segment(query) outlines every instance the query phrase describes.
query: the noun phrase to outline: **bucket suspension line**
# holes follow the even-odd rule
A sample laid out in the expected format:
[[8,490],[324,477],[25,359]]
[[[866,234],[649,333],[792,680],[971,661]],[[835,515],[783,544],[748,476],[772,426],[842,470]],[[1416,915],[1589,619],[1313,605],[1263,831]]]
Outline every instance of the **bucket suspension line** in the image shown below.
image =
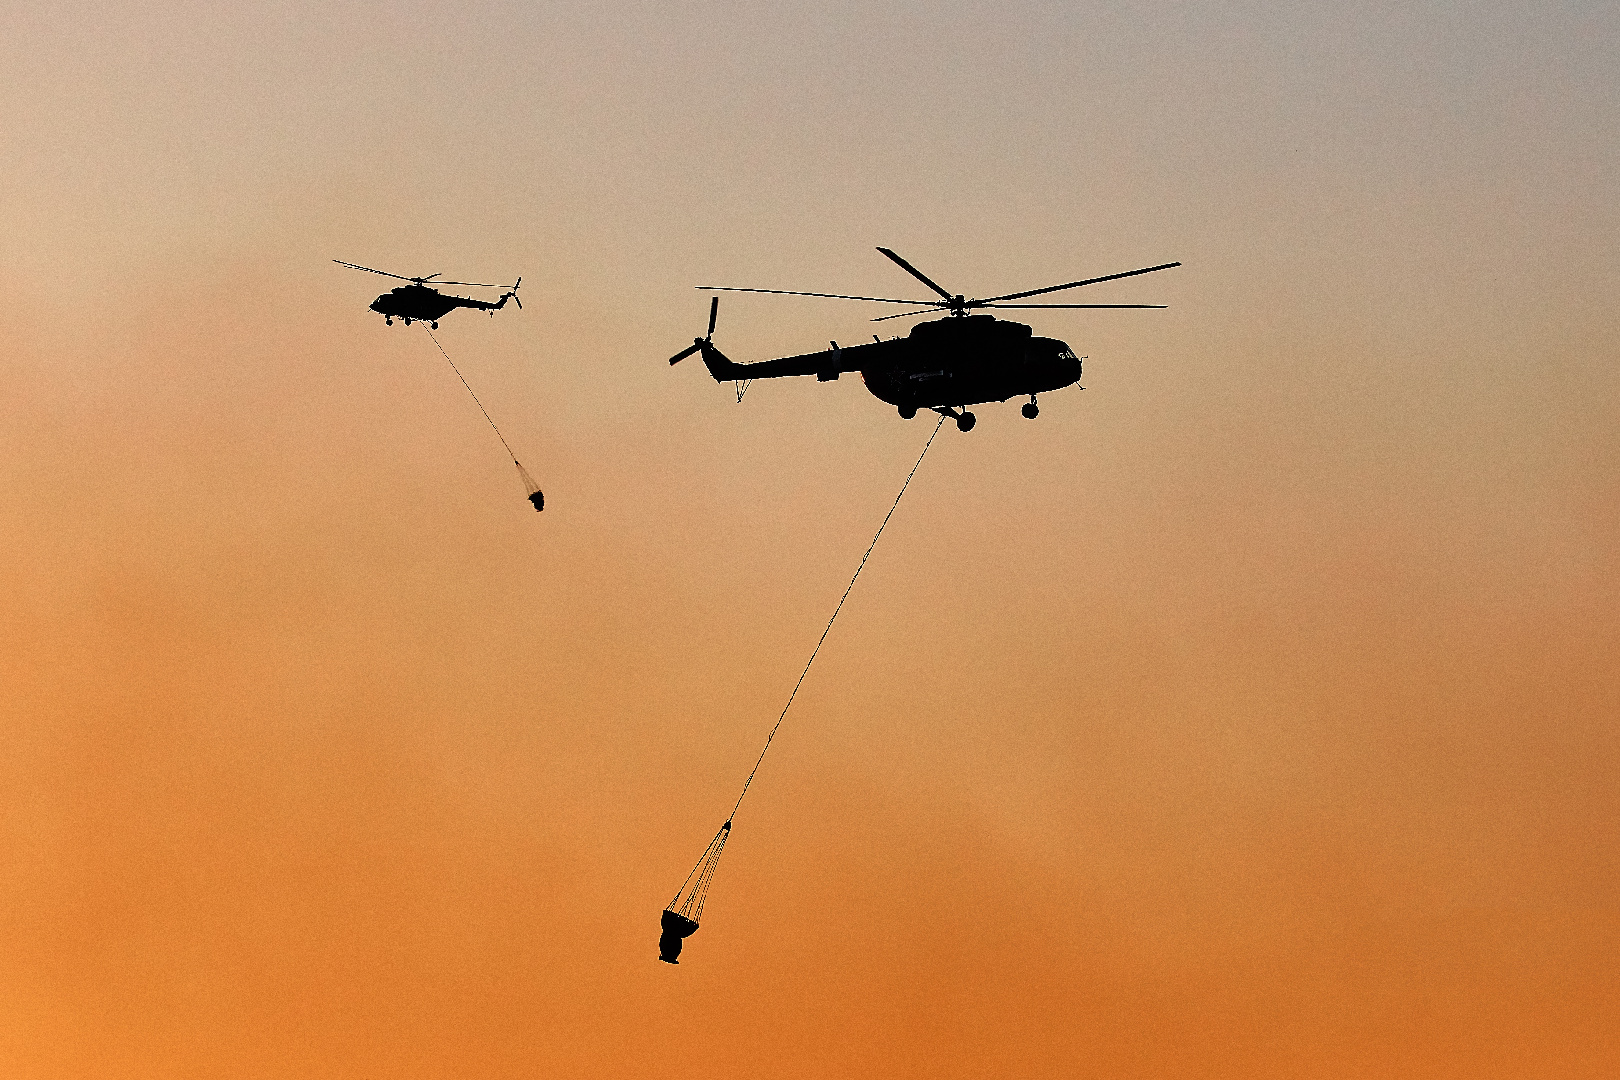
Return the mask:
[[808,659],[743,786],[731,813],[712,840],[663,914],[660,959],[677,964],[683,939],[697,930],[708,890],[725,844],[730,835],[735,817],[781,725],[831,629],[884,530],[892,517],[945,420],[942,415],[868,546]]
[[934,430],[871,541],[795,684],[778,719],[768,735],[763,748],[741,791],[728,821],[733,820],[773,740],[840,612],[885,528],[900,502],[944,422],[942,415]]
[[519,475],[527,490],[527,497],[537,511],[543,510],[544,499],[539,487],[532,477],[517,458],[509,444],[465,378],[451,359],[430,328],[425,325],[423,328],[469,393],[513,461]]

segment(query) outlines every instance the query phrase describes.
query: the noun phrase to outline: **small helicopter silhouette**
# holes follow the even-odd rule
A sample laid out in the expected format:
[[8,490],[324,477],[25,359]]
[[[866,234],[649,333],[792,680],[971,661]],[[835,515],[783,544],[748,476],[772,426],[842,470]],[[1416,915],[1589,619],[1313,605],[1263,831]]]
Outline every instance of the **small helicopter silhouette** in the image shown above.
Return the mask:
[[877,248],[882,253],[935,292],[941,299],[909,300],[785,290],[698,286],[703,291],[731,291],[847,299],[914,306],[923,309],[882,316],[873,322],[948,310],[949,317],[915,325],[907,337],[843,347],[833,341],[829,350],[751,363],[735,364],[712,344],[719,298],[712,297],[707,335],[669,359],[672,365],[698,352],[715,380],[744,383],[755,378],[815,375],[818,381],[833,381],[844,371],[859,371],[868,390],[876,397],[897,407],[900,417],[910,420],[921,407],[955,419],[959,431],[970,432],[977,420],[966,406],[1029,395],[1021,414],[1031,420],[1040,414],[1036,395],[1073,385],[1081,378],[1081,360],[1063,340],[1033,336],[1030,326],[985,315],[969,315],[971,310],[1052,308],[1157,309],[1165,304],[1018,304],[1010,301],[1163,270],[1181,265],[1176,262],[977,300],[949,293],[889,248]]
[[[408,327],[414,320],[429,322],[432,329],[438,329],[438,320],[453,309],[461,307],[493,311],[502,309],[508,299],[514,300],[521,310],[522,304],[517,292],[521,284],[521,277],[510,288],[498,285],[455,281],[437,281],[438,273],[424,277],[407,277],[333,259],[340,265],[410,282],[379,296],[369,305],[370,309],[384,315],[387,324],[392,325],[394,317],[400,317]],[[494,288],[507,288],[496,303],[444,294],[429,286],[429,281],[436,285],[463,285]]]

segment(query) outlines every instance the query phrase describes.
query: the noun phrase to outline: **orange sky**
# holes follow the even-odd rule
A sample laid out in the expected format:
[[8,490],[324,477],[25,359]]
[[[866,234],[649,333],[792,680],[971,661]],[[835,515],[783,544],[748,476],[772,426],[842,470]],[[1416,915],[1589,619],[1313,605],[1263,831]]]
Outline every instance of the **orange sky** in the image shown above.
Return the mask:
[[[0,1072],[9,1077],[1605,1077],[1620,1072],[1620,794],[1620,319],[1616,319],[1620,15],[1600,3],[1438,5],[854,4],[453,5],[417,3],[54,5],[9,11],[0,110],[6,347],[0,354],[0,792]],[[704,325],[702,282],[890,295],[909,287],[881,243],[954,290],[984,296],[1178,259],[1183,268],[1089,290],[1091,302],[1167,302],[1166,312],[1041,312],[1029,322],[1088,356],[1086,387],[1044,396],[1036,423],[991,404],[971,434],[942,431],[822,652],[753,787],[680,967],[656,963],[657,914],[722,819],[858,559],[933,422],[900,420],[855,380],[757,383],[740,406],[696,365],[663,362]],[[536,517],[495,437],[426,337],[364,310],[382,283],[330,259],[473,280],[524,279],[525,310],[448,316],[439,336],[548,496]],[[716,341],[739,361],[865,338],[873,311],[836,301],[727,297]]]

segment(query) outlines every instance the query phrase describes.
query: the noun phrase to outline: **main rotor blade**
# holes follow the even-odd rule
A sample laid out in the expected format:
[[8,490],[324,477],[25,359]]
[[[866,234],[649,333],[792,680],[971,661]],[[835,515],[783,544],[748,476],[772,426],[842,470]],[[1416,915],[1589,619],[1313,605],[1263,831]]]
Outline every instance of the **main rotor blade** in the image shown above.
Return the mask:
[[903,258],[889,248],[877,247],[879,251],[892,260],[948,301],[953,299],[952,295],[919,271]]
[[407,281],[414,281],[415,279],[400,275],[390,273],[363,266],[334,259],[334,262],[347,267],[358,269],[380,275]]
[[490,283],[479,283],[460,281],[452,281],[436,280],[440,274],[429,275],[425,277],[412,277],[390,273],[339,260],[333,259],[335,263],[349,267],[389,277],[421,284],[430,282],[434,285],[460,285],[480,287],[502,288],[506,286]]
[[711,306],[708,325],[707,338],[712,339],[716,324],[718,303],[719,298],[717,295],[711,298]]
[[981,301],[975,301],[975,304],[985,304],[1054,292],[1106,281],[1130,277],[1180,266],[1179,261],[1131,271],[1087,279],[1056,286],[986,298]]
[[[972,308],[1019,309],[1164,309],[1168,305],[1150,304],[998,304],[976,303],[967,305]],[[880,317],[870,320],[876,322],[911,316],[936,314],[939,308],[907,312]]]
[[838,294],[826,294],[817,292],[731,287],[707,286],[696,286],[701,291],[734,291],[783,295],[791,295],[858,300],[874,302],[914,305],[935,305],[941,302],[924,300],[910,300]]
[[937,314],[940,309],[939,307],[900,313],[875,318],[869,321],[875,322],[911,316]]

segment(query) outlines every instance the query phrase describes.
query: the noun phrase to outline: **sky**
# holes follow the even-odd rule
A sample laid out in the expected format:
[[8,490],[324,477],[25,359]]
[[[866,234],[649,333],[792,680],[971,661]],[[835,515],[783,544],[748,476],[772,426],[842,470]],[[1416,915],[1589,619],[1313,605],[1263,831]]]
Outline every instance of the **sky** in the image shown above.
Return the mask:
[[[9,5],[0,80],[0,287],[6,297],[0,379],[0,1072],[16,1078],[839,1077],[1611,1077],[1620,1067],[1620,673],[1620,140],[1620,9],[1601,3],[820,3],[192,3]],[[1033,423],[1011,403],[980,406],[974,431],[941,430],[828,638],[755,781],[679,967],[656,962],[658,914],[720,824],[873,533],[935,424],[902,420],[854,379],[756,382],[743,401],[674,354],[706,325],[705,283],[892,296],[913,286],[875,247],[890,246],[950,290],[983,297],[1177,260],[1181,268],[1086,289],[1076,301],[1168,304],[1164,311],[1024,312],[1087,358],[1084,386],[1044,395]],[[332,263],[523,285],[524,309],[448,315],[437,336],[547,496],[536,516],[501,445],[426,334],[365,310],[388,283]],[[765,359],[910,326],[848,301],[727,294],[714,340],[735,360]]]

